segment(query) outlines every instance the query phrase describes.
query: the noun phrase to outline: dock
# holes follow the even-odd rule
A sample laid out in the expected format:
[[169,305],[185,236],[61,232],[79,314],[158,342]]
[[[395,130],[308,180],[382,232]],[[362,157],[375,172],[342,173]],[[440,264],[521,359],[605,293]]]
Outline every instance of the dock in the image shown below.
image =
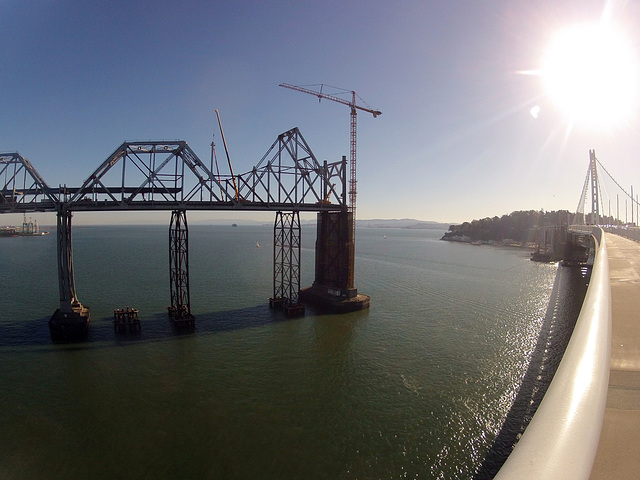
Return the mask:
[[609,260],[611,291],[612,325],[610,373],[605,415],[597,451],[590,478],[592,480],[604,480],[640,478],[640,273],[640,243],[612,234],[606,234]]

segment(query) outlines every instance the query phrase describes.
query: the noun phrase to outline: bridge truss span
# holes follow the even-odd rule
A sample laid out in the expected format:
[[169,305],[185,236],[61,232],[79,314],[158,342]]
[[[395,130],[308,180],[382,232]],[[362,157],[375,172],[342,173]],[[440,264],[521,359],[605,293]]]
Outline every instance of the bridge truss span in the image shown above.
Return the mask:
[[92,173],[78,189],[64,188],[60,200],[66,209],[74,211],[128,210],[169,210],[182,209],[205,210],[226,210],[233,209],[278,211],[283,210],[314,211],[333,211],[343,209],[346,199],[346,161],[319,164],[297,127],[280,135],[260,161],[251,171],[237,175],[218,175],[200,159],[184,141],[125,142]]
[[30,211],[54,211],[57,203],[57,198],[42,178],[28,160],[17,152],[0,153],[0,213],[20,213]]
[[169,312],[176,326],[194,326],[189,294],[187,210],[227,210],[272,211],[277,214],[274,235],[274,306],[283,306],[288,315],[304,314],[304,306],[299,302],[300,288],[300,212],[317,212],[319,225],[318,231],[323,236],[316,246],[316,255],[319,248],[329,246],[340,259],[345,259],[350,275],[326,285],[326,264],[317,262],[313,301],[341,311],[368,308],[368,297],[357,293],[353,285],[353,246],[347,239],[348,231],[341,220],[337,233],[324,225],[334,217],[351,218],[347,202],[347,162],[344,156],[337,162],[319,162],[297,127],[279,135],[259,162],[248,172],[239,175],[214,173],[213,158],[209,166],[202,162],[184,140],[124,142],[78,187],[62,186],[50,188],[26,158],[16,153],[0,154],[0,214],[32,211],[55,212],[57,216],[58,274],[60,305],[49,322],[52,336],[66,338],[86,334],[90,309],[80,302],[76,294],[73,265],[71,221],[74,212],[166,210],[172,212],[170,231],[170,267],[171,301]]

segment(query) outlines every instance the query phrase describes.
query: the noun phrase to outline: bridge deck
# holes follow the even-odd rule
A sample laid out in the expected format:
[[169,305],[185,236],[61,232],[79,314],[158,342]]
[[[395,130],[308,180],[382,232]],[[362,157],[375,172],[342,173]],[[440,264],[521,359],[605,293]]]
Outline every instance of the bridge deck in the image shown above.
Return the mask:
[[611,367],[605,416],[599,445],[591,475],[591,480],[640,478],[640,376],[640,243],[612,234],[606,234],[610,268],[612,313]]

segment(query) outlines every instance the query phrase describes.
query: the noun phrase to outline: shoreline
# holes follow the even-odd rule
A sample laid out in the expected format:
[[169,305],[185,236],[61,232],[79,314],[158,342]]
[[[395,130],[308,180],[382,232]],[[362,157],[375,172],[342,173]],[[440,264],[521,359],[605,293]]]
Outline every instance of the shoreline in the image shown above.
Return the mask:
[[516,241],[512,239],[496,240],[473,240],[472,238],[464,236],[447,236],[446,234],[439,240],[453,242],[464,243],[474,245],[485,245],[501,247],[507,247],[520,248],[534,250],[536,246],[535,242],[529,242],[525,243]]

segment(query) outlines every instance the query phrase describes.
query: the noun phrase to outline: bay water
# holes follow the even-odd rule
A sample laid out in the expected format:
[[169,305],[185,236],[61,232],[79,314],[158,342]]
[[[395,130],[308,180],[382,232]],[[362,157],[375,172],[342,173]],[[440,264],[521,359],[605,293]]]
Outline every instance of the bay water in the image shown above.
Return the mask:
[[[169,295],[168,226],[73,226],[73,240],[76,289],[81,302],[92,308],[89,338],[77,343],[53,343],[46,323],[57,306],[56,236],[0,238],[0,479],[132,478],[309,479],[473,478],[493,450],[531,366],[548,361],[534,358],[542,336],[548,335],[552,296],[557,279],[558,266],[531,262],[525,249],[480,246],[440,241],[443,230],[358,229],[356,243],[356,288],[371,297],[371,309],[342,315],[326,314],[308,308],[304,317],[290,319],[267,305],[273,290],[273,226],[189,226],[191,300],[197,331],[185,335],[174,331],[166,313]],[[138,308],[142,322],[141,334],[114,335],[112,310],[128,306]],[[302,286],[313,282],[315,226],[302,227]],[[574,316],[582,299],[577,297],[568,317]]]

